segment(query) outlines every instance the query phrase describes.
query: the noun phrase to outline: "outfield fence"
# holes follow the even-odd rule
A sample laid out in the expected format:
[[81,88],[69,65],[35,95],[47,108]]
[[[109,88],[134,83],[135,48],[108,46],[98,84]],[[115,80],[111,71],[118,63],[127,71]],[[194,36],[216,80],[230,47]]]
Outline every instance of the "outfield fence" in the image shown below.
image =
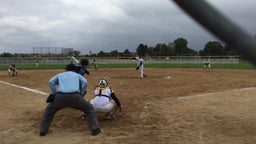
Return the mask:
[[[38,64],[36,63],[43,64],[67,64],[72,62],[73,61],[69,58],[60,58],[52,59],[54,58],[35,59],[10,59],[12,58],[6,59],[1,59],[0,57],[0,64],[4,65],[15,64]],[[146,58],[145,60],[145,64],[150,63],[195,63],[203,63],[205,59],[203,58],[195,58],[189,57],[191,58],[164,58],[158,59]],[[131,64],[136,63],[136,60],[134,59],[126,59],[110,58],[88,58],[91,63],[94,59],[95,59],[97,64]],[[243,60],[237,57],[227,57],[225,58],[211,58],[210,61],[212,63],[231,64],[236,64]]]

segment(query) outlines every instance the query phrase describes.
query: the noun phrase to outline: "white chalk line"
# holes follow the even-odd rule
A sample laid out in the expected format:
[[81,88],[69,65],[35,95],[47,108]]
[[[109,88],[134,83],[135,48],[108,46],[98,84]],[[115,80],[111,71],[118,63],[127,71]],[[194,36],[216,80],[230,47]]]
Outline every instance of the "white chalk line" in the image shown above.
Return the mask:
[[246,88],[236,89],[224,91],[212,93],[201,94],[195,95],[185,96],[179,97],[176,99],[180,100],[187,99],[195,98],[199,98],[208,96],[212,96],[218,94],[220,94],[228,92],[243,91],[256,89],[256,87],[248,87],[250,88]]
[[32,92],[44,95],[48,95],[50,94],[34,89],[33,89],[26,87],[13,84],[3,81],[0,80],[0,83],[15,87],[19,88]]

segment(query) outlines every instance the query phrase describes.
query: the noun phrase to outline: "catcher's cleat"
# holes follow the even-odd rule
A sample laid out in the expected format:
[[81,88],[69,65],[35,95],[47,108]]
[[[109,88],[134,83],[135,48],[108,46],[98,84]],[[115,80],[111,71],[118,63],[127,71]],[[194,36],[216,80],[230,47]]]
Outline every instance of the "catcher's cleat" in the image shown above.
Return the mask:
[[106,115],[105,118],[105,120],[114,120],[115,118],[115,116],[113,115]]
[[116,109],[115,107],[114,109],[107,113],[105,117],[105,120],[114,120],[115,119]]

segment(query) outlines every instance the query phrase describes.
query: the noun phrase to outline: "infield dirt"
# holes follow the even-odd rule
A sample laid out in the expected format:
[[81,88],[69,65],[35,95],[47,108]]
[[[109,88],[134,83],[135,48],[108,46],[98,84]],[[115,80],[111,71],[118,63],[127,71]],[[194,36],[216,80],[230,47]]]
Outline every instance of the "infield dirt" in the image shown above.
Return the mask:
[[[144,79],[140,79],[138,71],[128,68],[126,69],[108,69],[90,70],[90,75],[86,76],[88,83],[86,99],[91,99],[93,96],[93,90],[99,79],[104,77],[108,79],[110,85],[115,92],[122,104],[123,110],[114,121],[106,121],[101,113],[98,117],[102,133],[96,136],[91,136],[86,122],[80,119],[81,111],[66,108],[57,112],[54,118],[48,134],[44,137],[39,137],[39,126],[44,109],[47,105],[45,102],[47,96],[20,88],[14,87],[0,82],[0,98],[1,102],[0,109],[0,125],[1,129],[0,134],[0,144],[54,144],[58,143],[65,144],[80,144],[84,143],[89,144],[99,143],[106,144],[118,144],[122,143],[133,144],[256,144],[256,74],[255,70],[239,70],[217,69],[204,71],[201,69],[170,69],[146,68],[145,71],[148,76]],[[35,70],[31,71],[20,71],[18,77],[9,77],[6,71],[0,73],[0,81],[2,81],[49,93],[48,80],[56,74],[65,70]]]

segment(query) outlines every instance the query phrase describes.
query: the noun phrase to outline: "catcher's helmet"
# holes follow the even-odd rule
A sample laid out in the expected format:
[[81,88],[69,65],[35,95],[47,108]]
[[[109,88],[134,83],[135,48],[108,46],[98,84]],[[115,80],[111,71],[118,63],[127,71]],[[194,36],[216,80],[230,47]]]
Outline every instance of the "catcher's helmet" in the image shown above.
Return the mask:
[[102,87],[106,87],[108,84],[107,80],[103,78],[102,80],[101,78],[98,84],[98,86]]
[[86,58],[82,59],[81,58],[80,63],[82,65],[88,65],[89,62],[88,59],[84,59]]

